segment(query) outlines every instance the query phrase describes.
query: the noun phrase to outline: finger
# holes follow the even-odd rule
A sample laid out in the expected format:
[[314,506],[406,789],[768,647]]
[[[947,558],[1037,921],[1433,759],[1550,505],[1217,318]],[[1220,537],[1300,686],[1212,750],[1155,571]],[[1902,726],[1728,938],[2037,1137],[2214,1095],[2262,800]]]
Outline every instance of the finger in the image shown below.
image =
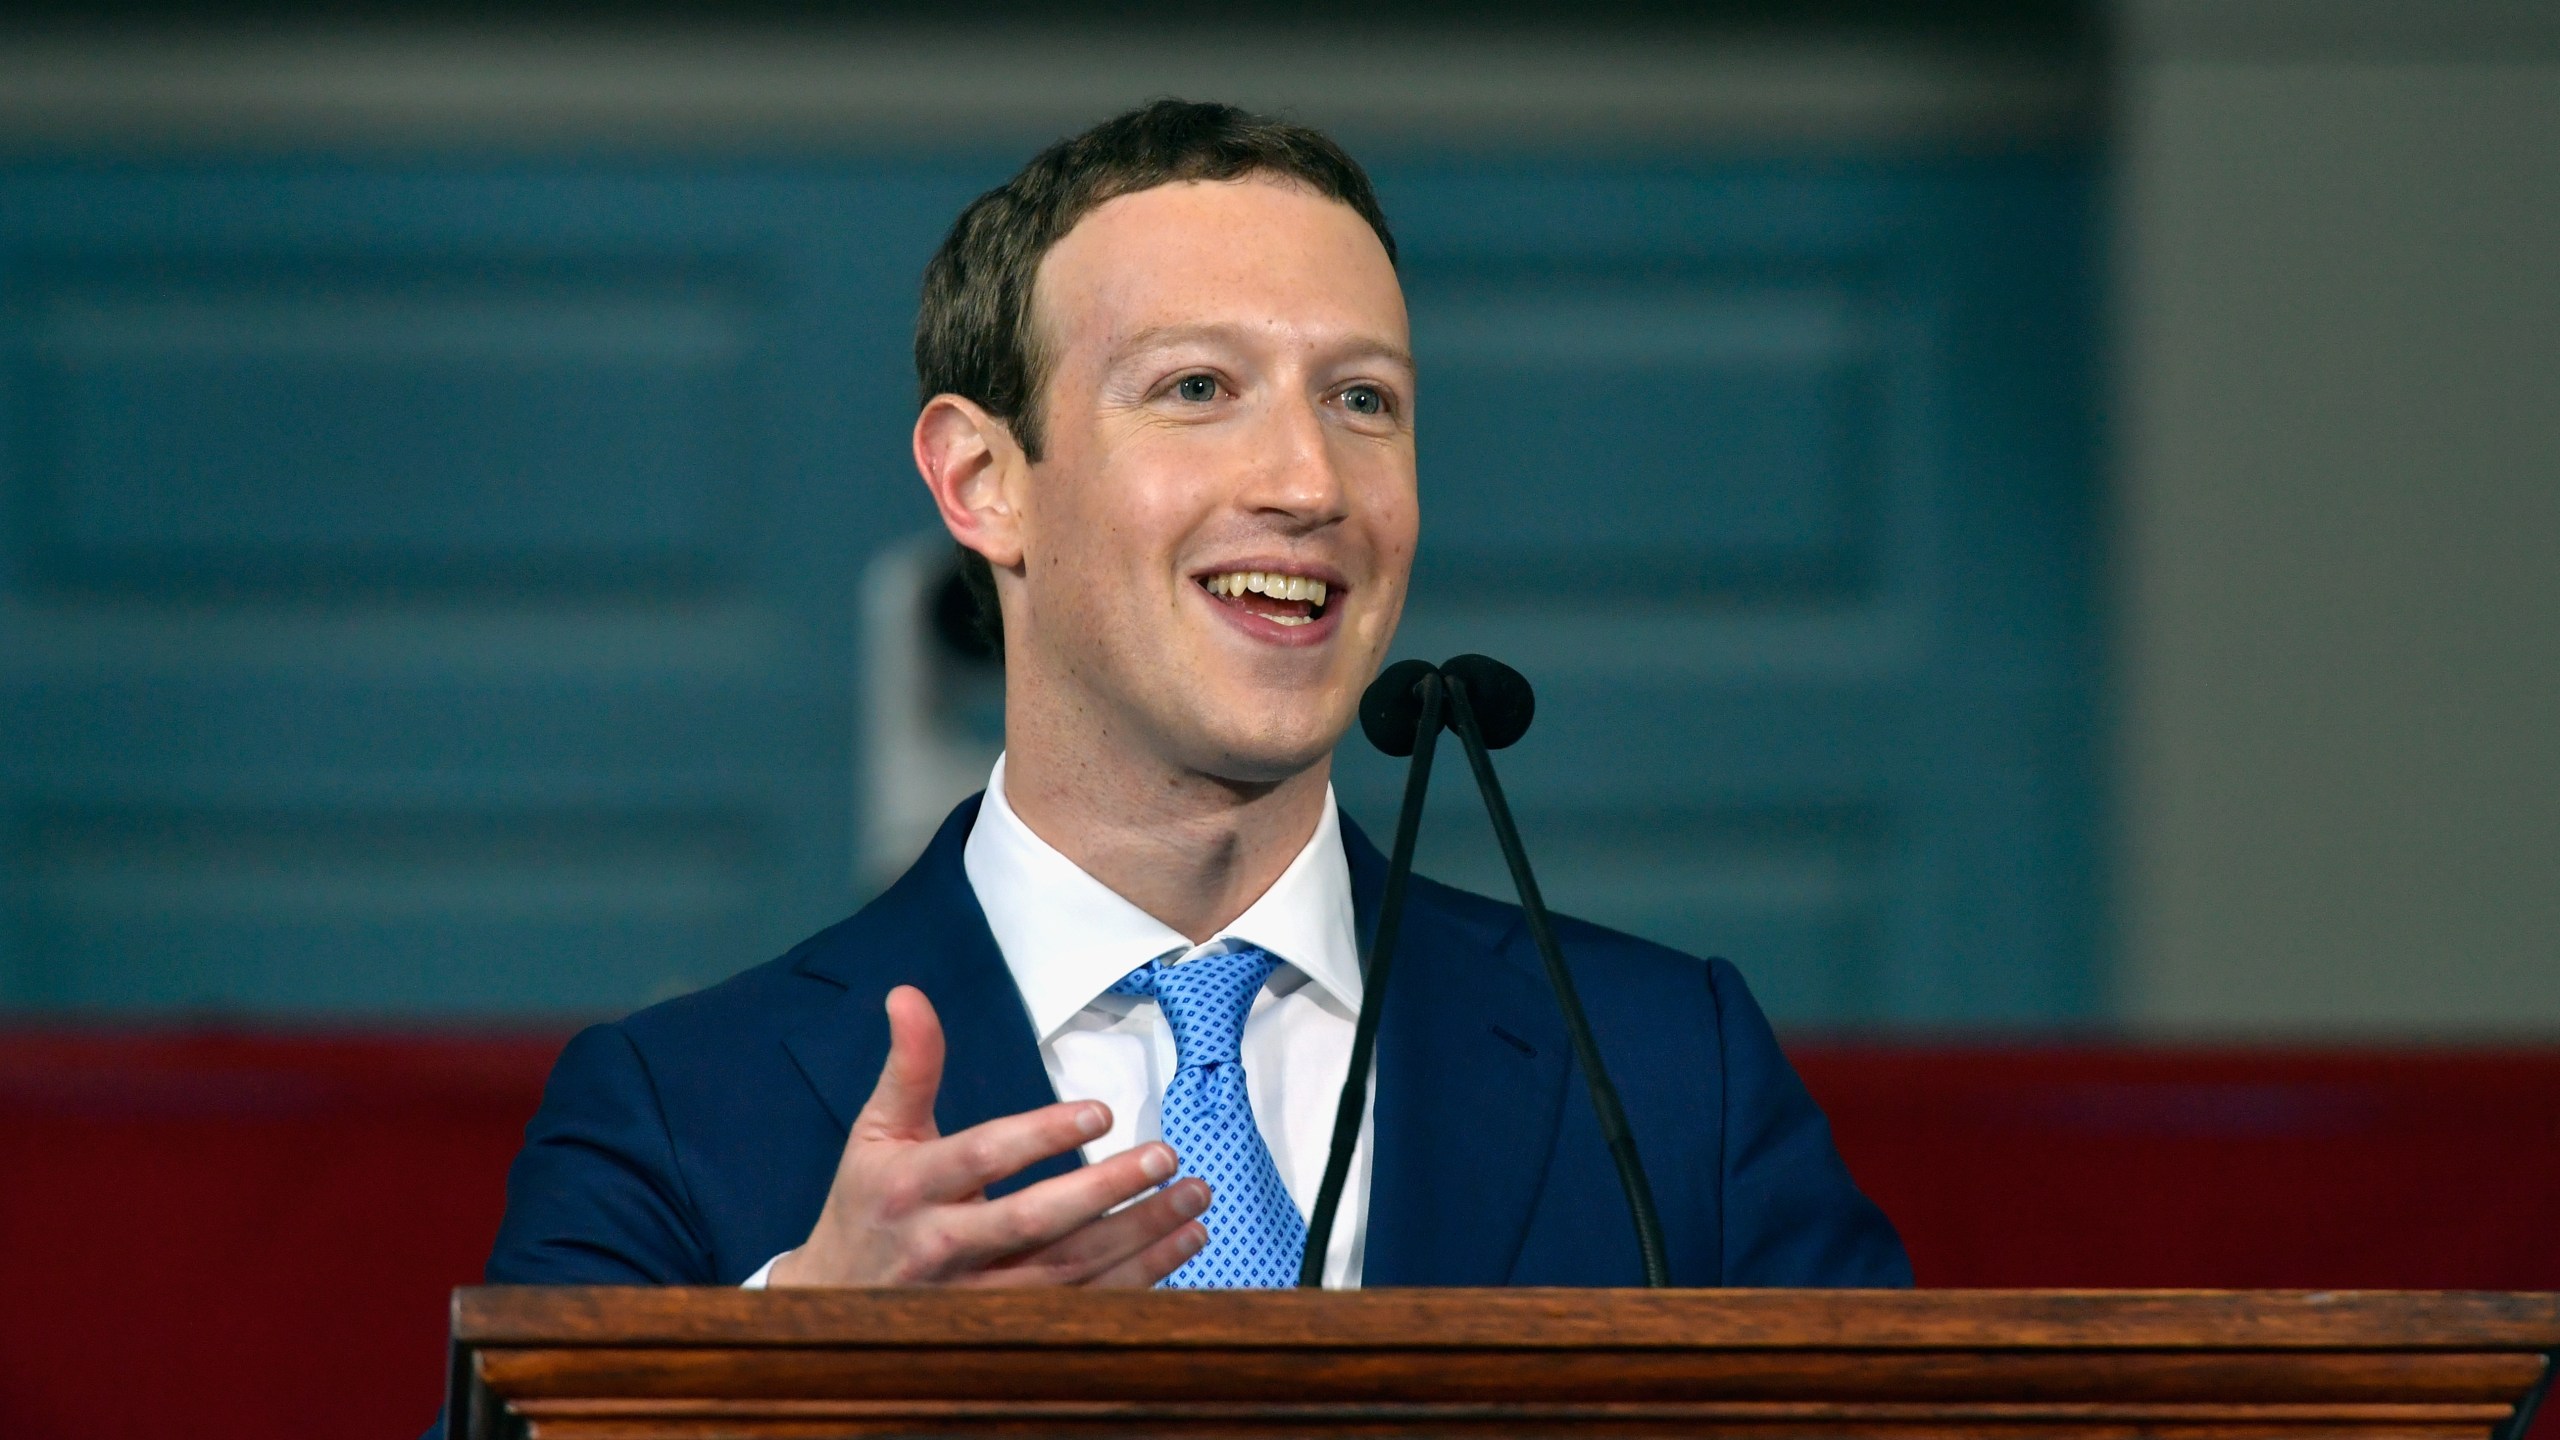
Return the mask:
[[[1127,1264],[1185,1229],[1207,1211],[1212,1194],[1205,1181],[1188,1176],[1137,1203],[1085,1224],[1048,1246],[1007,1262],[1005,1268],[987,1272],[987,1284],[1087,1284]],[[1136,1283],[1152,1284],[1165,1271]]]
[[932,1114],[944,1063],[944,1040],[938,1017],[928,999],[914,986],[893,987],[885,1002],[891,1035],[888,1055],[878,1082],[852,1128],[857,1136],[929,1139],[938,1134]]
[[1036,1184],[995,1201],[937,1206],[930,1216],[932,1251],[947,1257],[944,1273],[973,1272],[1048,1246],[1172,1176],[1175,1162],[1170,1149],[1156,1142]]
[[[915,1149],[900,1159],[917,1194],[928,1200],[948,1202],[963,1199],[1037,1162],[1065,1152],[1109,1132],[1111,1111],[1098,1100],[1061,1103],[989,1121]],[[1108,1161],[1026,1189],[1024,1195],[1073,1178],[1091,1182],[1094,1173],[1113,1164]],[[1170,1175],[1170,1170],[1150,1181],[1129,1177],[1128,1188],[1093,1212],[1119,1202]]]
[[1207,1245],[1208,1233],[1203,1222],[1193,1221],[1127,1260],[1093,1277],[1085,1283],[1094,1288],[1148,1288],[1156,1285],[1179,1269]]

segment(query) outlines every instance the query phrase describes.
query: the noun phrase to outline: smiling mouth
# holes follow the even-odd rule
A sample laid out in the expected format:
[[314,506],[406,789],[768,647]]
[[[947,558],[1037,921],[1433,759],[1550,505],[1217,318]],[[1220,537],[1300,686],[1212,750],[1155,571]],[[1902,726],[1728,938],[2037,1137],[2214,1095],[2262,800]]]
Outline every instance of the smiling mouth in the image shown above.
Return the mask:
[[1201,576],[1199,584],[1220,602],[1244,610],[1281,626],[1311,625],[1325,613],[1328,595],[1327,583],[1309,576],[1259,571],[1237,571]]

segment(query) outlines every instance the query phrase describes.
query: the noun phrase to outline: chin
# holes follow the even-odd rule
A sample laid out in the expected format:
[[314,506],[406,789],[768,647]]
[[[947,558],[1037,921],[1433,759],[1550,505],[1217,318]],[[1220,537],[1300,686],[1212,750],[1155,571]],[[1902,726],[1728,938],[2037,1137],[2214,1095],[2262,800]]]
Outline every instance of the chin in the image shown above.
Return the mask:
[[1199,736],[1199,770],[1239,784],[1275,784],[1291,779],[1327,762],[1348,726],[1346,716],[1343,723],[1314,726],[1269,726],[1226,728]]

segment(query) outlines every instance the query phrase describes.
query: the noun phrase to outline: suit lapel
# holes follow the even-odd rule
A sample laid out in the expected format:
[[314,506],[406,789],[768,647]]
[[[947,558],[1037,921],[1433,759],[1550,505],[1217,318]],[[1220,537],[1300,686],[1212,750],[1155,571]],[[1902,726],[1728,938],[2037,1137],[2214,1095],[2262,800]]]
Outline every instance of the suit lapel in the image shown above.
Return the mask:
[[[955,810],[910,871],[855,916],[813,941],[800,969],[844,987],[846,993],[815,1022],[788,1035],[786,1046],[841,1128],[848,1130],[876,1084],[889,1047],[884,996],[898,984],[914,984],[933,1002],[945,1032],[946,1062],[935,1118],[945,1136],[992,1119],[1053,1103],[1056,1098],[1016,988],[968,881],[961,856],[979,804],[974,797]],[[1073,1168],[1081,1161],[1073,1151],[1030,1167],[989,1189],[999,1195]]]
[[[1418,879],[1411,890],[1380,1038],[1373,1166],[1364,1275],[1366,1285],[1500,1285],[1508,1279],[1534,1209],[1565,1097],[1568,1053],[1562,1027],[1515,913]],[[841,1128],[849,1129],[875,1084],[888,1049],[884,997],[897,983],[915,984],[933,1001],[945,1027],[947,1059],[935,1117],[944,1134],[1055,1101],[1028,1018],[966,876],[961,856],[979,802],[960,805],[910,871],[857,915],[812,941],[800,969],[844,987],[844,996],[784,1043]],[[1342,826],[1363,956],[1373,938],[1386,860],[1346,816]],[[1036,1165],[989,1189],[1000,1195],[1077,1166],[1072,1152]]]
[[[1417,878],[1410,890],[1380,1032],[1373,1164],[1363,1284],[1499,1286],[1508,1281],[1541,1189],[1566,1089],[1568,1047],[1559,1017],[1515,913]],[[1343,828],[1364,957],[1373,938],[1386,860],[1346,818]]]

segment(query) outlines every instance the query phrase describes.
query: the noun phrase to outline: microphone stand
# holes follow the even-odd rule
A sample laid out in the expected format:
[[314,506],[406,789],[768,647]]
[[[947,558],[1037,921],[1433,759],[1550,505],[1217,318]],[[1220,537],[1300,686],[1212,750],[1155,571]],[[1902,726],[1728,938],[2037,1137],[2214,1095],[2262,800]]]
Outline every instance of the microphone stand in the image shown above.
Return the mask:
[[[1372,944],[1363,974],[1364,996],[1332,1133],[1326,1168],[1310,1218],[1298,1283],[1301,1288],[1321,1288],[1325,1261],[1368,1099],[1368,1084],[1437,738],[1444,723],[1459,734],[1553,990],[1627,1203],[1648,1288],[1669,1287],[1666,1246],[1652,1193],[1617,1091],[1606,1070],[1494,769],[1464,676],[1473,674],[1499,694],[1496,723],[1507,746],[1525,730],[1530,715],[1527,682],[1514,672],[1481,656],[1463,656],[1438,669],[1420,661],[1399,662],[1364,696],[1362,723],[1372,741],[1388,753],[1412,756]],[[1402,709],[1408,699],[1418,701],[1418,716]],[[1401,726],[1410,715],[1414,726],[1408,742]]]
[[1452,728],[1458,733],[1479,788],[1568,1031],[1576,1062],[1583,1071],[1601,1133],[1612,1157],[1634,1226],[1647,1288],[1667,1288],[1670,1284],[1665,1244],[1654,1200],[1616,1089],[1607,1074],[1592,1031],[1577,994],[1477,722],[1464,682],[1455,676],[1447,676]]
[[1409,878],[1445,700],[1451,689],[1437,670],[1429,670],[1415,685],[1422,707],[1412,746],[1412,757],[1370,954],[1363,970],[1364,998],[1355,1028],[1352,1050],[1331,1139],[1327,1165],[1311,1215],[1298,1283],[1301,1288],[1322,1288],[1326,1257],[1368,1098],[1368,1078],[1372,1068],[1387,978],[1390,970]]

